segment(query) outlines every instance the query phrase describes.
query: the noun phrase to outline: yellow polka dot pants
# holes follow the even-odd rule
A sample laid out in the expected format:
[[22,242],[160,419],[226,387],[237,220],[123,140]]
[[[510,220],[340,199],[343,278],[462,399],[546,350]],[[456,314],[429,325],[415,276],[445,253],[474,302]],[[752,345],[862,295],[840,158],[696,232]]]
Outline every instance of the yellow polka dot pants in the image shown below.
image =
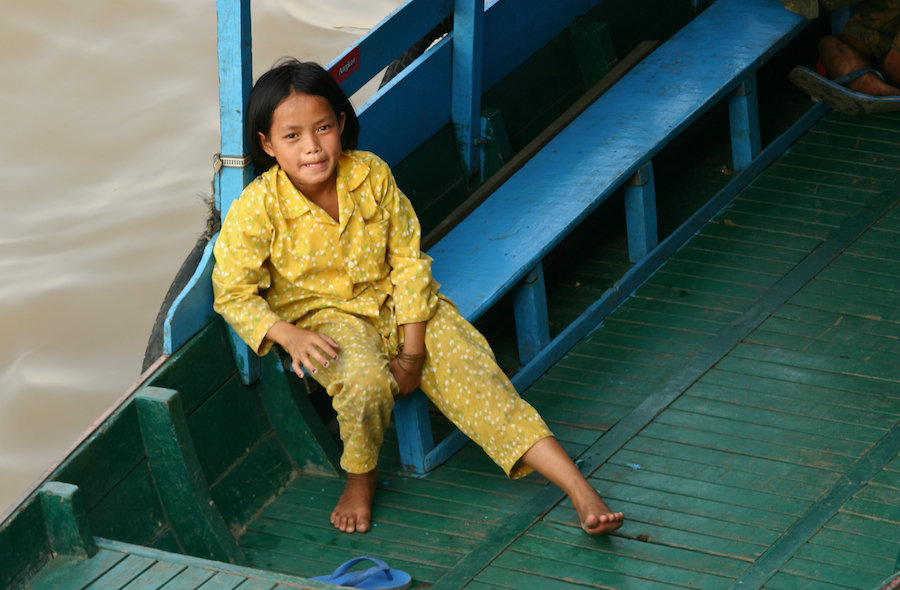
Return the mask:
[[[427,356],[422,369],[420,388],[444,415],[477,444],[512,478],[524,476],[531,470],[518,462],[521,457],[537,441],[553,435],[535,409],[517,394],[512,384],[499,367],[486,340],[449,302],[442,300],[435,315],[427,322],[425,340]],[[330,395],[337,414],[344,448],[341,460],[341,467],[349,473],[366,473],[375,468],[384,432],[389,424],[397,387],[389,368],[390,359],[397,353],[391,343],[395,338],[385,338],[370,319],[332,309],[325,309],[306,315],[296,325],[330,336],[340,347],[337,360],[314,376]]]

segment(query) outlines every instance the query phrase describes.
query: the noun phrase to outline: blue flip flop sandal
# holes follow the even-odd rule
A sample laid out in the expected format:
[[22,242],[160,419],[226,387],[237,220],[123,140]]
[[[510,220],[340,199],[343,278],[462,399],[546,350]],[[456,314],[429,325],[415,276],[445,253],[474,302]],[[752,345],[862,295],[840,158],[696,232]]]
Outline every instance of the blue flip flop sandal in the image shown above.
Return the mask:
[[[309,579],[346,587],[350,587],[362,590],[404,590],[410,587],[412,580],[408,573],[398,570],[393,570],[383,561],[369,557],[358,557],[348,561],[341,565],[330,575],[314,577]],[[349,569],[361,561],[370,561],[376,564],[366,570],[348,573]]]
[[814,99],[823,103],[839,112],[850,115],[860,115],[886,113],[900,110],[900,96],[875,96],[862,93],[849,89],[845,85],[868,73],[873,73],[883,80],[882,74],[875,69],[861,69],[849,73],[832,81],[803,66],[797,66],[790,72],[789,77],[794,84]]

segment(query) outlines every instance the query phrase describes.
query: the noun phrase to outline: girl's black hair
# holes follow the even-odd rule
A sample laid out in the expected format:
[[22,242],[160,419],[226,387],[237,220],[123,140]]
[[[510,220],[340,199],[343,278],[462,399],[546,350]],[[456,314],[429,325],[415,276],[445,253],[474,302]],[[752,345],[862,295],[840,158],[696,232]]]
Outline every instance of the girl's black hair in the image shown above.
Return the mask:
[[342,150],[356,149],[360,127],[353,106],[336,81],[318,64],[311,62],[304,62],[291,58],[283,59],[257,80],[249,97],[247,111],[247,131],[251,154],[258,174],[268,169],[277,162],[264,151],[260,140],[259,133],[269,136],[274,112],[280,103],[294,93],[298,92],[324,97],[328,102],[339,120],[341,112],[346,116],[341,137]]

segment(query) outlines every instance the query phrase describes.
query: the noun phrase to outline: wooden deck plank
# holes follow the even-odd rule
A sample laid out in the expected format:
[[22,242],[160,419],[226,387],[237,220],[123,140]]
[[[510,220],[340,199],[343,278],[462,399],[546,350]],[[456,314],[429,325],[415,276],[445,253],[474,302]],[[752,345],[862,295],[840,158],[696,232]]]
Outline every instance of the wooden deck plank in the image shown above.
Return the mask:
[[[649,325],[635,321],[625,321],[617,317],[612,317],[605,320],[602,324],[603,332],[619,335],[626,335],[631,334],[641,338],[653,335],[661,342],[670,342],[680,345],[690,346],[695,352],[709,341],[713,334],[704,333],[683,329],[672,328],[664,326]],[[640,319],[633,316],[633,320]]]
[[[736,311],[742,311],[763,295],[768,288],[768,282],[762,285],[751,285],[701,277],[696,277],[680,273],[676,270],[671,271],[664,265],[644,284],[648,286],[661,286],[670,288],[677,283],[679,291],[696,292],[702,294],[724,298],[723,305],[733,306]],[[642,293],[640,289],[635,293],[642,297]]]
[[[753,344],[760,344],[797,351],[837,358],[848,359],[864,363],[870,363],[874,366],[883,365],[890,367],[900,367],[900,360],[897,353],[892,350],[900,346],[900,342],[894,342],[874,336],[867,338],[863,335],[843,332],[829,337],[831,341],[824,341],[812,339],[768,334],[764,332],[757,332],[752,340],[746,341]],[[888,350],[874,350],[879,346]]]
[[607,382],[605,387],[599,386],[603,384],[589,384],[552,379],[545,377],[529,390],[525,396],[526,400],[534,400],[539,405],[542,398],[547,401],[560,399],[560,403],[566,403],[566,397],[581,401],[582,407],[587,407],[593,411],[603,412],[602,406],[598,408],[599,404],[634,408],[645,399],[646,395],[620,390],[616,381],[612,380]]
[[890,572],[883,575],[872,574],[856,570],[848,569],[828,564],[809,562],[800,558],[792,558],[783,569],[785,573],[814,580],[825,579],[838,585],[859,590],[870,590],[878,586]]
[[[724,536],[731,529],[744,526],[712,519],[633,504],[619,500],[617,506],[628,513],[628,518],[616,535],[662,545],[743,561],[749,563],[762,554],[767,546],[758,541],[766,534],[777,539],[777,533],[755,528],[752,533],[745,533],[746,537],[752,538],[754,542],[731,539]],[[564,503],[548,513],[543,521],[548,526],[568,529],[569,534],[581,535],[577,513],[571,506]]]
[[813,195],[754,185],[747,187],[734,202],[752,203],[758,206],[777,207],[774,211],[783,210],[787,213],[791,212],[796,215],[815,218],[827,225],[837,225],[858,211],[860,203],[841,199],[827,198],[817,194]]
[[[377,544],[396,543],[402,546],[410,544],[447,552],[463,553],[470,550],[479,543],[479,538],[464,534],[466,529],[455,530],[441,526],[447,521],[439,519],[427,519],[414,520],[403,518],[406,514],[395,515],[379,510],[377,524],[368,534],[366,541]],[[330,512],[324,506],[305,508],[285,505],[281,505],[270,510],[251,524],[247,530],[293,537],[299,534],[289,529],[303,529],[304,539],[312,542],[335,543],[336,531],[328,519]]]
[[846,424],[838,420],[831,420],[818,416],[810,416],[792,408],[790,403],[786,404],[787,408],[767,407],[759,407],[743,404],[739,401],[738,396],[715,399],[706,396],[694,395],[692,387],[683,397],[671,405],[671,409],[717,417],[738,422],[783,429],[798,433],[802,433],[847,441],[853,441],[871,444],[877,441],[897,420],[888,420],[885,425],[869,427],[858,424]]
[[127,585],[123,587],[123,590],[157,590],[176,578],[187,569],[186,565],[167,562],[156,561],[152,566],[130,581]]
[[821,469],[803,466],[783,461],[756,457],[741,453],[736,453],[700,446],[694,446],[652,437],[647,432],[634,438],[623,447],[623,451],[635,451],[644,454],[656,454],[672,460],[682,460],[708,466],[722,467],[733,473],[743,472],[758,475],[781,478],[795,483],[808,484],[821,487],[827,487],[834,483],[839,477],[835,472]]
[[619,484],[639,487],[691,498],[716,502],[759,511],[769,511],[775,514],[797,517],[805,512],[811,504],[811,500],[785,497],[779,494],[766,493],[745,488],[733,487],[690,477],[682,472],[677,475],[655,472],[645,469],[635,469],[625,466],[606,463],[591,477]]
[[568,564],[564,566],[554,559],[542,559],[512,551],[507,551],[497,558],[489,569],[498,568],[517,571],[553,580],[572,581],[582,585],[615,588],[639,583],[641,588],[655,589],[660,588],[697,588],[708,590],[722,587],[723,579],[719,577],[686,575],[677,569],[643,562],[639,562],[640,569],[623,572],[606,570],[591,562],[591,566],[586,565]]
[[[792,149],[779,159],[779,165],[789,166],[812,171],[839,174],[847,178],[847,182],[856,185],[869,181],[877,181],[888,182],[896,178],[896,167],[872,162],[854,162],[847,160],[841,160],[837,158],[837,152],[828,157],[823,157],[822,153],[815,155],[805,154],[803,149],[794,150]],[[836,166],[836,162],[840,162],[840,166]]]
[[[851,251],[845,251],[844,255],[837,259],[829,268],[824,270],[819,276],[823,277],[846,274],[852,284],[857,284],[851,279],[856,275],[870,273],[877,275],[887,275],[895,278],[900,276],[900,261],[856,255]],[[839,280],[845,277],[838,277]]]
[[139,556],[129,555],[109,570],[100,578],[96,579],[93,583],[86,587],[86,590],[118,590],[146,571],[154,565],[155,561],[149,558]]
[[892,488],[900,493],[900,472],[889,470],[887,466],[883,471],[873,478],[870,483]]
[[802,385],[832,389],[842,389],[851,393],[865,394],[896,399],[900,394],[893,383],[888,381],[882,381],[860,376],[793,366],[786,364],[763,362],[758,360],[729,357],[719,362],[716,369],[739,375],[743,375],[752,379],[761,378],[779,381],[795,382]]
[[829,522],[829,528],[849,536],[858,535],[895,544],[900,537],[900,524],[880,521],[864,515],[854,514],[842,511]]
[[659,272],[682,275],[688,277],[700,278],[752,287],[770,288],[783,276],[784,272],[772,272],[772,268],[768,264],[749,258],[739,261],[732,260],[733,264],[729,264],[725,259],[715,264],[709,261],[693,261],[689,257],[670,258],[661,268]]
[[764,443],[771,441],[777,441],[787,455],[792,455],[795,450],[805,451],[831,457],[846,457],[852,460],[860,456],[870,447],[866,444],[803,433],[799,433],[786,429],[755,424],[689,412],[673,410],[663,414],[657,419],[656,424],[692,429],[716,435],[728,436],[741,441],[737,444],[748,444],[744,441],[754,441]]
[[652,293],[648,292],[654,286],[645,284],[617,312],[615,321],[634,323],[650,326],[701,334],[706,336],[703,345],[714,335],[739,316],[739,312],[686,304],[678,304],[666,298],[652,296],[654,295],[674,295],[679,298],[691,295],[687,290],[681,295],[682,289],[675,289],[663,285],[662,290]]
[[784,573],[779,573],[770,580],[764,587],[768,590],[846,590],[846,586],[828,583],[820,580],[815,580]]
[[624,447],[609,460],[607,464],[655,473],[672,474],[698,481],[735,488],[778,495],[803,501],[813,501],[821,494],[821,486],[792,480],[787,480],[767,473],[762,474],[725,468],[717,465],[705,465],[701,463],[658,455],[636,452]]
[[582,342],[592,345],[583,349],[587,352],[594,350],[593,346],[615,348],[633,354],[643,355],[650,354],[659,354],[669,358],[679,358],[683,360],[692,357],[696,352],[696,347],[671,341],[667,341],[633,336],[628,336],[607,331],[600,331],[592,334],[584,338]]
[[[873,430],[867,433],[862,440],[869,440],[889,429],[897,422],[899,410],[894,403],[884,402],[884,407],[888,414],[866,409],[865,402],[874,400],[871,396],[858,402],[859,408],[849,407],[839,392],[819,389],[815,392],[822,395],[820,400],[792,397],[715,385],[702,380],[690,389],[691,396],[712,400],[732,403],[742,407],[750,407],[798,415],[803,417],[816,418],[842,424],[866,427]],[[819,422],[814,424],[823,425]]]
[[890,561],[889,567],[893,567],[898,553],[898,543],[859,535],[850,534],[833,528],[830,521],[827,526],[817,533],[810,541],[807,547],[818,546],[837,550],[836,555],[828,560],[836,559],[856,561],[866,559],[870,556]]
[[[416,543],[419,538],[427,540],[431,532],[411,529],[404,535],[402,526],[387,527],[382,523],[372,529],[374,536],[348,535],[332,527],[298,527],[295,522],[261,518],[254,522],[252,528],[245,533],[246,539],[242,538],[243,549],[254,548],[276,550],[286,547],[305,547],[307,556],[322,560],[324,556],[320,551],[340,550],[349,553],[364,551],[376,555],[390,563],[398,559],[426,566],[445,568],[456,563],[464,551],[456,551],[432,544]],[[387,534],[383,533],[382,528],[388,529]]]
[[785,174],[786,170],[782,168],[778,174],[772,174],[768,171],[756,179],[751,186],[762,189],[777,191],[798,195],[861,204],[866,202],[876,192],[869,188],[862,188],[843,183],[836,185],[823,183],[808,175],[801,177]]
[[807,179],[820,187],[828,187],[845,190],[852,189],[874,193],[878,193],[884,190],[889,183],[885,180],[873,178],[858,178],[849,174],[832,170],[810,169],[800,166],[794,166],[778,162],[774,162],[767,170],[769,177],[787,180]]
[[243,585],[247,578],[240,576],[224,572],[217,572],[213,577],[203,584],[202,589],[205,590],[233,590]]
[[[867,285],[849,280],[849,275],[848,280],[842,281],[831,280],[827,277],[818,278],[809,284],[809,292],[840,297],[848,296],[853,302],[871,304],[888,309],[896,310],[896,294],[892,291],[893,283],[889,277],[875,277],[880,283],[876,285]],[[892,313],[890,317],[896,317]]]
[[814,227],[830,232],[841,225],[851,215],[836,213],[781,204],[775,204],[768,202],[762,202],[746,199],[736,199],[725,215],[733,220],[737,214],[744,215],[747,219],[756,218],[763,218],[772,220],[776,222],[776,227],[781,227],[784,221],[805,226]]
[[[894,566],[897,551],[895,547],[892,555],[880,554],[873,552],[851,552],[848,547],[824,547],[811,542],[797,551],[794,559],[810,562],[809,569],[814,570],[818,564],[826,565],[873,574],[882,579],[894,573]],[[784,571],[791,572],[790,562]],[[858,549],[865,550],[863,546]]]
[[[770,318],[760,328],[757,332],[764,331],[780,334],[796,335],[814,342],[806,342],[806,346],[812,353],[822,349],[821,354],[848,355],[852,358],[872,351],[896,354],[900,352],[900,343],[899,339],[854,330],[849,327],[843,328],[833,325],[828,327],[779,318]],[[837,350],[838,345],[844,350]]]
[[591,482],[607,500],[636,503],[651,508],[661,506],[673,511],[695,516],[719,520],[730,523],[781,532],[794,523],[797,519],[789,515],[774,513],[763,510],[744,507],[716,500],[702,499],[691,496],[670,494],[665,490],[652,489],[598,478],[590,478]]
[[808,220],[804,222],[799,222],[795,220],[777,218],[761,214],[747,213],[738,210],[726,209],[714,221],[729,226],[762,229],[770,233],[772,240],[778,240],[785,234],[793,236],[808,238],[819,241],[824,241],[831,235],[835,228],[834,226],[820,225]]
[[[704,227],[702,235],[712,238],[725,240],[746,245],[759,245],[770,248],[775,244],[779,248],[796,254],[800,260],[820,244],[823,240],[794,233],[778,232],[765,228],[741,226],[733,223],[725,223],[725,217],[715,219]],[[870,192],[866,192],[866,196],[871,196]],[[841,192],[837,188],[835,192]],[[757,183],[763,179],[759,178]]]
[[[772,248],[761,248],[755,244],[752,248],[748,245],[742,247],[741,243],[714,238],[701,234],[686,244],[679,252],[678,260],[689,263],[707,266],[717,272],[720,268],[735,269],[751,269],[757,273],[780,277],[790,270],[801,257],[796,253],[788,250]],[[784,195],[778,194],[778,198],[784,200]]]
[[[726,235],[714,235],[708,231],[698,234],[683,246],[679,255],[690,256],[692,260],[700,261],[705,259],[714,260],[720,260],[720,256],[726,256],[737,260],[741,258],[751,258],[766,263],[770,270],[774,271],[777,265],[783,265],[785,274],[807,254],[806,250],[786,247],[787,245],[759,240],[748,241],[734,234],[731,228],[724,228],[718,224],[718,228],[730,230]],[[782,199],[787,198],[784,194],[778,194]]]
[[[415,485],[418,493],[379,488],[378,493],[379,505],[453,518],[472,523],[477,522],[489,527],[510,514],[510,499],[496,495],[484,495],[484,502],[478,502],[483,496],[477,493],[457,494],[447,486],[430,485],[424,486]],[[318,495],[320,502],[335,504],[345,483],[337,479],[333,486],[324,485],[325,492],[320,491],[324,482],[312,481],[304,481],[298,478],[278,497],[285,501],[303,506],[315,503]],[[461,496],[469,495],[470,502],[461,501]],[[423,493],[422,487],[428,490],[436,493]],[[496,506],[505,506],[506,510],[496,508]]]
[[189,567],[183,571],[174,579],[167,583],[164,588],[166,590],[196,590],[202,586],[214,576],[216,572],[212,570],[193,567]]
[[[507,568],[492,565],[477,573],[473,580],[483,584],[496,585],[517,590],[585,590],[585,585],[570,579],[563,579],[542,574],[542,572],[531,572],[523,571],[513,568]],[[633,586],[637,584],[635,580],[626,576],[610,574],[604,578],[605,586],[609,588]],[[641,590],[671,590],[674,586],[667,584],[662,584],[647,580],[639,580]]]
[[742,456],[780,461],[790,465],[837,472],[843,472],[854,462],[853,457],[804,449],[778,444],[774,444],[766,440],[733,437],[726,434],[702,431],[691,427],[672,426],[657,422],[645,428],[641,435],[666,441],[704,448],[709,448]]
[[53,560],[39,572],[30,582],[33,588],[41,590],[81,590],[103,576],[127,557],[123,554],[100,549],[92,559],[74,558],[60,556]]
[[893,323],[900,323],[900,315],[896,307],[869,303],[865,303],[836,296],[827,293],[817,293],[810,290],[798,294],[792,300],[793,304],[800,306],[869,319]]
[[654,544],[616,535],[610,535],[593,539],[583,534],[579,527],[553,526],[541,522],[530,529],[527,535],[512,546],[513,550],[536,555],[550,555],[554,546],[562,548],[555,558],[566,563],[578,563],[598,559],[591,554],[601,554],[606,559],[622,557],[666,565],[691,571],[726,577],[737,577],[746,567],[746,562],[719,555],[703,554],[683,548]]
[[836,357],[809,353],[802,351],[788,351],[770,347],[759,346],[745,342],[737,346],[730,356],[737,358],[765,362],[777,365],[796,367],[827,373],[834,373],[840,375],[856,376],[863,379],[896,382],[900,382],[900,368],[867,361],[858,361],[850,358]]
[[685,357],[675,354],[671,347],[667,351],[661,350],[655,351],[644,348],[636,348],[606,344],[600,342],[586,341],[588,345],[580,347],[578,351],[571,351],[568,356],[575,358],[580,357],[597,361],[610,361],[652,366],[673,371],[684,362]]

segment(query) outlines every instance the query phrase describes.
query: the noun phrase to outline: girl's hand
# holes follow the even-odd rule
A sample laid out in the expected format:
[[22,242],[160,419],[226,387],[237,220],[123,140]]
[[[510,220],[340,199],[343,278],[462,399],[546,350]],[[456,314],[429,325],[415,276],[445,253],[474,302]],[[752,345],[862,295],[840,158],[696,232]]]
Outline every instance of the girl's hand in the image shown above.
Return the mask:
[[390,362],[390,370],[399,388],[399,392],[395,399],[401,399],[406,396],[418,387],[421,379],[421,375],[422,365],[424,361],[424,354],[419,357],[413,357],[402,353]]
[[302,377],[304,375],[303,366],[312,374],[318,373],[318,367],[315,363],[322,367],[328,367],[332,361],[337,359],[338,344],[331,338],[322,334],[300,328],[284,321],[279,321],[266,333],[266,338],[281,345],[292,358],[292,366],[297,375]]

